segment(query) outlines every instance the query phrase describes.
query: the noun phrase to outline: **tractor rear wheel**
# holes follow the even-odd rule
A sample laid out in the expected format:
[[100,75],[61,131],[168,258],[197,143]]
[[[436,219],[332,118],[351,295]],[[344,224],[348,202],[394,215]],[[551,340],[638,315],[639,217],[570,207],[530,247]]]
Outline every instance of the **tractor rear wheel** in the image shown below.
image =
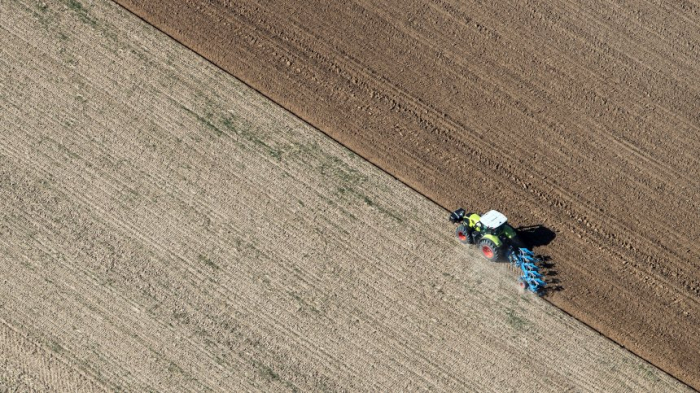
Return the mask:
[[512,238],[508,240],[515,249],[521,248],[525,248],[527,247],[520,237],[518,236]]
[[458,240],[463,244],[473,244],[470,227],[469,229],[468,226],[464,225],[459,225],[461,226],[458,226],[455,233]]
[[492,240],[488,239],[483,239],[479,241],[478,245],[484,257],[490,261],[496,261],[500,256],[500,250],[496,246]]

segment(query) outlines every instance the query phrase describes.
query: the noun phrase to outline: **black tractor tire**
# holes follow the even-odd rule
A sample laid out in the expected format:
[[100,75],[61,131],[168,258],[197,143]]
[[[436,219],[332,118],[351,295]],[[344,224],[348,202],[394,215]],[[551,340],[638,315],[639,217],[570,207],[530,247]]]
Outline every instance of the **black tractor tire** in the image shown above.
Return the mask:
[[458,241],[463,244],[473,244],[472,235],[472,230],[466,225],[459,225],[456,229],[455,233]]
[[523,248],[527,248],[527,246],[522,240],[519,236],[516,236],[508,240],[508,242],[512,245],[514,249]]
[[497,261],[500,256],[500,249],[496,247],[495,243],[489,239],[481,239],[478,244],[480,250],[485,258],[490,261]]

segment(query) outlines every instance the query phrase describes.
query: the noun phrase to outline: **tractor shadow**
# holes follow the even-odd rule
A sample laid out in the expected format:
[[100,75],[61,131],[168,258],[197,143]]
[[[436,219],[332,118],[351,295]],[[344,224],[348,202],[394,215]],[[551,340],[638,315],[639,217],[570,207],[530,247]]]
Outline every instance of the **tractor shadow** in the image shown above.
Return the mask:
[[543,225],[534,225],[530,226],[527,226],[515,228],[517,235],[526,246],[531,249],[535,247],[545,246],[551,243],[556,237],[556,233]]
[[[517,235],[526,247],[532,250],[536,247],[541,247],[550,244],[556,237],[556,233],[550,229],[542,225],[534,225],[515,228]],[[559,274],[555,269],[555,265],[549,256],[543,255],[538,255],[541,261],[539,265],[543,270],[542,272],[545,277],[544,281],[548,284],[544,289],[543,294],[562,291],[564,289],[559,279],[555,277]]]

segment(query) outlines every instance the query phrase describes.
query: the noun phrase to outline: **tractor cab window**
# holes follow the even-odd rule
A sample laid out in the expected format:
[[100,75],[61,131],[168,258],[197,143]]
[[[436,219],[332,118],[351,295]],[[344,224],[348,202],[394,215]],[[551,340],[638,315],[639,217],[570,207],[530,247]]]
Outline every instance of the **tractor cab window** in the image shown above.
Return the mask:
[[493,235],[498,236],[502,233],[503,233],[504,227],[504,225],[502,225],[496,228],[488,228],[487,232]]

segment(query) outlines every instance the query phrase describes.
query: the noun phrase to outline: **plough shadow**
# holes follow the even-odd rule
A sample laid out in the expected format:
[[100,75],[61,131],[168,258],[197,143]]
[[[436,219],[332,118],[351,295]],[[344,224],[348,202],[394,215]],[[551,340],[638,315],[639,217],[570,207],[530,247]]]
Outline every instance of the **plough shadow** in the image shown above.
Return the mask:
[[[550,229],[542,225],[534,225],[515,228],[516,232],[518,236],[526,247],[532,250],[536,247],[541,247],[550,244],[556,237],[556,233]],[[542,294],[546,294],[552,292],[558,292],[564,289],[559,279],[554,277],[559,274],[555,269],[555,265],[549,256],[543,255],[538,255],[541,261],[539,265],[544,271],[545,281],[547,284]]]

